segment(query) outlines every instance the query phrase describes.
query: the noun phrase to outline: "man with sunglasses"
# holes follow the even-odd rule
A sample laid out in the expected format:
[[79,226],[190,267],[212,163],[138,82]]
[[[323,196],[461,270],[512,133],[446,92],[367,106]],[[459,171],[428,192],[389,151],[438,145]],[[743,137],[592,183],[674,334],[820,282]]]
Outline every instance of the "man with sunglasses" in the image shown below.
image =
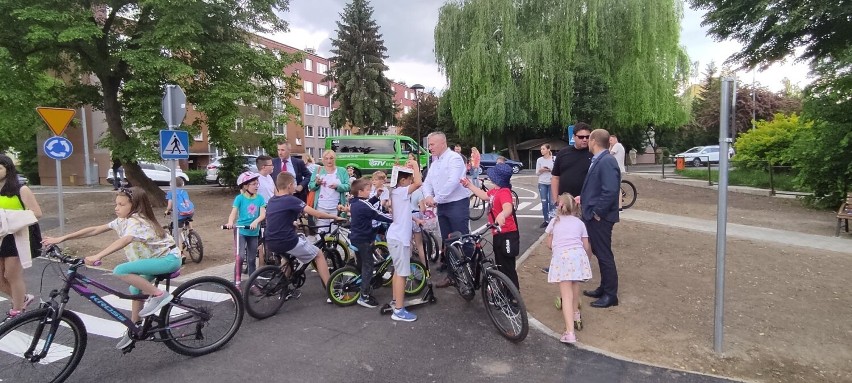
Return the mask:
[[574,196],[579,196],[582,190],[584,181],[589,169],[593,155],[589,150],[589,139],[591,132],[591,128],[587,123],[580,122],[575,125],[574,134],[574,145],[559,151],[554,160],[553,168],[551,172],[551,201],[557,201],[559,195],[567,192]]

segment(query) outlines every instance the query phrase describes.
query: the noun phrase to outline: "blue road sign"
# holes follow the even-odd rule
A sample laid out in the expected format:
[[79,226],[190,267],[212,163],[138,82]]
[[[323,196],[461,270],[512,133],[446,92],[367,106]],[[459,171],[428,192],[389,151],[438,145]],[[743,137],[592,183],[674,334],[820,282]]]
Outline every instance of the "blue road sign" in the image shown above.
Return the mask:
[[566,132],[567,138],[568,140],[570,145],[574,145],[575,142],[574,137],[574,127],[576,127],[572,124],[567,127]]
[[60,136],[55,136],[46,140],[43,145],[43,150],[48,157],[55,160],[63,160],[69,158],[73,151],[73,145],[67,138]]
[[165,160],[170,160],[189,159],[189,137],[187,131],[179,130],[160,130],[160,148],[161,158]]

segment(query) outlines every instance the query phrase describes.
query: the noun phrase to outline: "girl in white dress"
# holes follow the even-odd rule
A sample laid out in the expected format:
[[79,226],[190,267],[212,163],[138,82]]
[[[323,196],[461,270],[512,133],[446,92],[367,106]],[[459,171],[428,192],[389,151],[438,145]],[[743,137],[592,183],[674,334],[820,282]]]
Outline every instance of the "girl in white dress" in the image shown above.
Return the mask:
[[587,230],[584,223],[578,218],[581,211],[573,196],[568,193],[564,193],[557,198],[556,218],[551,220],[545,232],[548,234],[547,243],[553,252],[548,275],[548,283],[559,283],[562,304],[561,304],[566,330],[560,340],[565,343],[576,343],[577,339],[574,330],[583,328],[579,309],[580,289],[579,282],[584,282],[590,279],[592,275],[588,255],[591,251]]

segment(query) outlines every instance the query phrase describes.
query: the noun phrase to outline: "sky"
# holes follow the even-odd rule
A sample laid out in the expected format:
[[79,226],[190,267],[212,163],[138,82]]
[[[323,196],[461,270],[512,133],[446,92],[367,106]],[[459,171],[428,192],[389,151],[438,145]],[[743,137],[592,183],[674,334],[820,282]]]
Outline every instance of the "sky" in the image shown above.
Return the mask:
[[[446,85],[446,80],[435,60],[433,49],[434,45],[434,28],[437,23],[439,10],[445,0],[370,0],[374,10],[373,16],[382,33],[389,58],[385,62],[389,69],[386,73],[387,78],[410,85],[418,83],[430,90],[441,91]],[[347,0],[290,0],[290,10],[281,16],[289,23],[290,32],[267,36],[275,40],[299,49],[314,48],[320,56],[330,57],[331,39],[336,36],[337,23]],[[721,68],[725,60],[740,48],[740,44],[734,41],[717,42],[706,36],[707,28],[700,26],[703,12],[693,10],[685,5],[681,31],[681,44],[685,46],[691,61],[698,62],[698,72],[693,74],[693,82],[698,82],[707,64],[713,61]],[[786,63],[776,64],[761,72],[738,72],[741,81],[750,83],[753,79],[772,90],[777,91],[782,89],[781,80],[786,77],[803,88],[810,82],[807,64],[795,63],[790,59]]]

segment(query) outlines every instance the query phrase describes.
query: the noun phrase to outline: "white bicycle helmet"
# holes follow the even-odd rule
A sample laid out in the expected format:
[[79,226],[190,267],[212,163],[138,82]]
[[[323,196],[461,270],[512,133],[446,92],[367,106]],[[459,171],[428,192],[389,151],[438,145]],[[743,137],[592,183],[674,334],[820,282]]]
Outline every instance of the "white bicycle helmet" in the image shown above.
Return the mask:
[[257,173],[255,173],[250,171],[246,171],[246,172],[241,173],[237,179],[237,185],[241,187],[246,184],[249,183],[254,180],[259,178],[261,176]]

